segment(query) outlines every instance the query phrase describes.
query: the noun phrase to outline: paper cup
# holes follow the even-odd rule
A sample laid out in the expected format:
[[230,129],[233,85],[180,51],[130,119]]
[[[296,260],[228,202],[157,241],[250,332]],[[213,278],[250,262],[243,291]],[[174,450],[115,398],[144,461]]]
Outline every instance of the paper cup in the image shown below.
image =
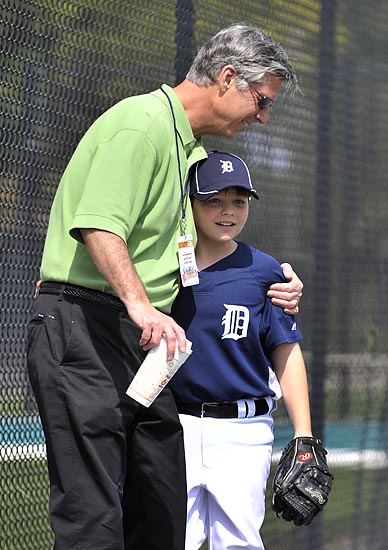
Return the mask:
[[175,351],[174,357],[171,361],[167,361],[167,345],[166,340],[162,338],[159,346],[150,350],[128,388],[126,394],[144,406],[149,407],[179,368],[189,356],[192,352],[191,347],[192,343],[187,340],[186,351],[182,353],[177,347]]

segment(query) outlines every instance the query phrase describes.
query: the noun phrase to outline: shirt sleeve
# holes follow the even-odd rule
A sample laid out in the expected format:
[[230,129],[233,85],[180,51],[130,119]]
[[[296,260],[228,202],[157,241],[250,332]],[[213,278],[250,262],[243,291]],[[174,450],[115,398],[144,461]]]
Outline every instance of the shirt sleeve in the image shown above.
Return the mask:
[[73,217],[73,222],[70,229],[70,235],[82,242],[80,228],[94,228],[108,231],[116,234],[126,241],[134,228],[145,204],[151,183],[156,161],[156,155],[154,147],[145,134],[139,130],[125,129],[118,132],[107,141],[100,143],[96,148],[92,155],[90,167],[81,196]]

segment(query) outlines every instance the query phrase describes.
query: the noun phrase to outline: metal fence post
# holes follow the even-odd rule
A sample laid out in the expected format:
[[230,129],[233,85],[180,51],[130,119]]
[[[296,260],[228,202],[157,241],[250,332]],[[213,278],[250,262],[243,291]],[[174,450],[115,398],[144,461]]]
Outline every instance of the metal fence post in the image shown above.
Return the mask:
[[[326,364],[328,325],[330,305],[330,290],[331,270],[329,250],[329,242],[330,196],[332,145],[332,126],[331,119],[335,70],[335,0],[323,0],[321,6],[321,25],[319,39],[318,107],[318,129],[317,173],[316,182],[314,269],[312,356],[311,383],[312,422],[313,433],[319,437],[323,437],[325,408],[324,387],[326,375]],[[318,516],[309,528],[309,547],[319,549],[323,548],[323,540],[322,519]]]
[[175,65],[176,85],[183,81],[191,64],[193,56],[193,50],[194,34],[193,29],[194,23],[193,19],[194,13],[194,0],[177,0],[175,12],[177,21],[175,39],[176,48]]

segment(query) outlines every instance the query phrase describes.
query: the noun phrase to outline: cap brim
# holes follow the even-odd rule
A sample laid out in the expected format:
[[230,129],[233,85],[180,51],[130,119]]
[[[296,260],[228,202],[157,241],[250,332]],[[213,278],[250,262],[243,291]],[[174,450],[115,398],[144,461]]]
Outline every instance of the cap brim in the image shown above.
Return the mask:
[[250,190],[245,187],[232,182],[229,183],[231,184],[225,184],[221,190],[215,190],[207,192],[196,192],[191,194],[191,196],[193,196],[197,199],[201,201],[205,201],[217,194],[225,189],[232,187],[240,188],[249,193],[249,195],[258,200],[259,200],[259,196],[257,194],[256,190],[252,189]]

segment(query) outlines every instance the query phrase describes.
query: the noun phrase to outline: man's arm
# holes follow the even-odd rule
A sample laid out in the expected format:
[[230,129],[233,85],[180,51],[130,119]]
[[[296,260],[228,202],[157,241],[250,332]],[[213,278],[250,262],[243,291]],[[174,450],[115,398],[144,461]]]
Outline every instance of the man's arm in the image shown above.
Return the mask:
[[115,234],[105,231],[94,229],[80,229],[84,242],[95,265],[125,305],[129,316],[143,330],[139,345],[148,350],[158,345],[162,336],[166,339],[168,352],[167,359],[172,360],[177,342],[180,351],[186,351],[186,339],[184,330],[170,317],[155,309],[151,304],[142,283],[137,274],[130,257],[125,242]]
[[287,314],[294,315],[299,312],[299,302],[302,295],[303,286],[302,282],[293,270],[290,264],[284,262],[281,266],[283,270],[284,276],[288,282],[284,283],[275,283],[270,286],[266,296],[270,297],[273,304],[282,307]]

